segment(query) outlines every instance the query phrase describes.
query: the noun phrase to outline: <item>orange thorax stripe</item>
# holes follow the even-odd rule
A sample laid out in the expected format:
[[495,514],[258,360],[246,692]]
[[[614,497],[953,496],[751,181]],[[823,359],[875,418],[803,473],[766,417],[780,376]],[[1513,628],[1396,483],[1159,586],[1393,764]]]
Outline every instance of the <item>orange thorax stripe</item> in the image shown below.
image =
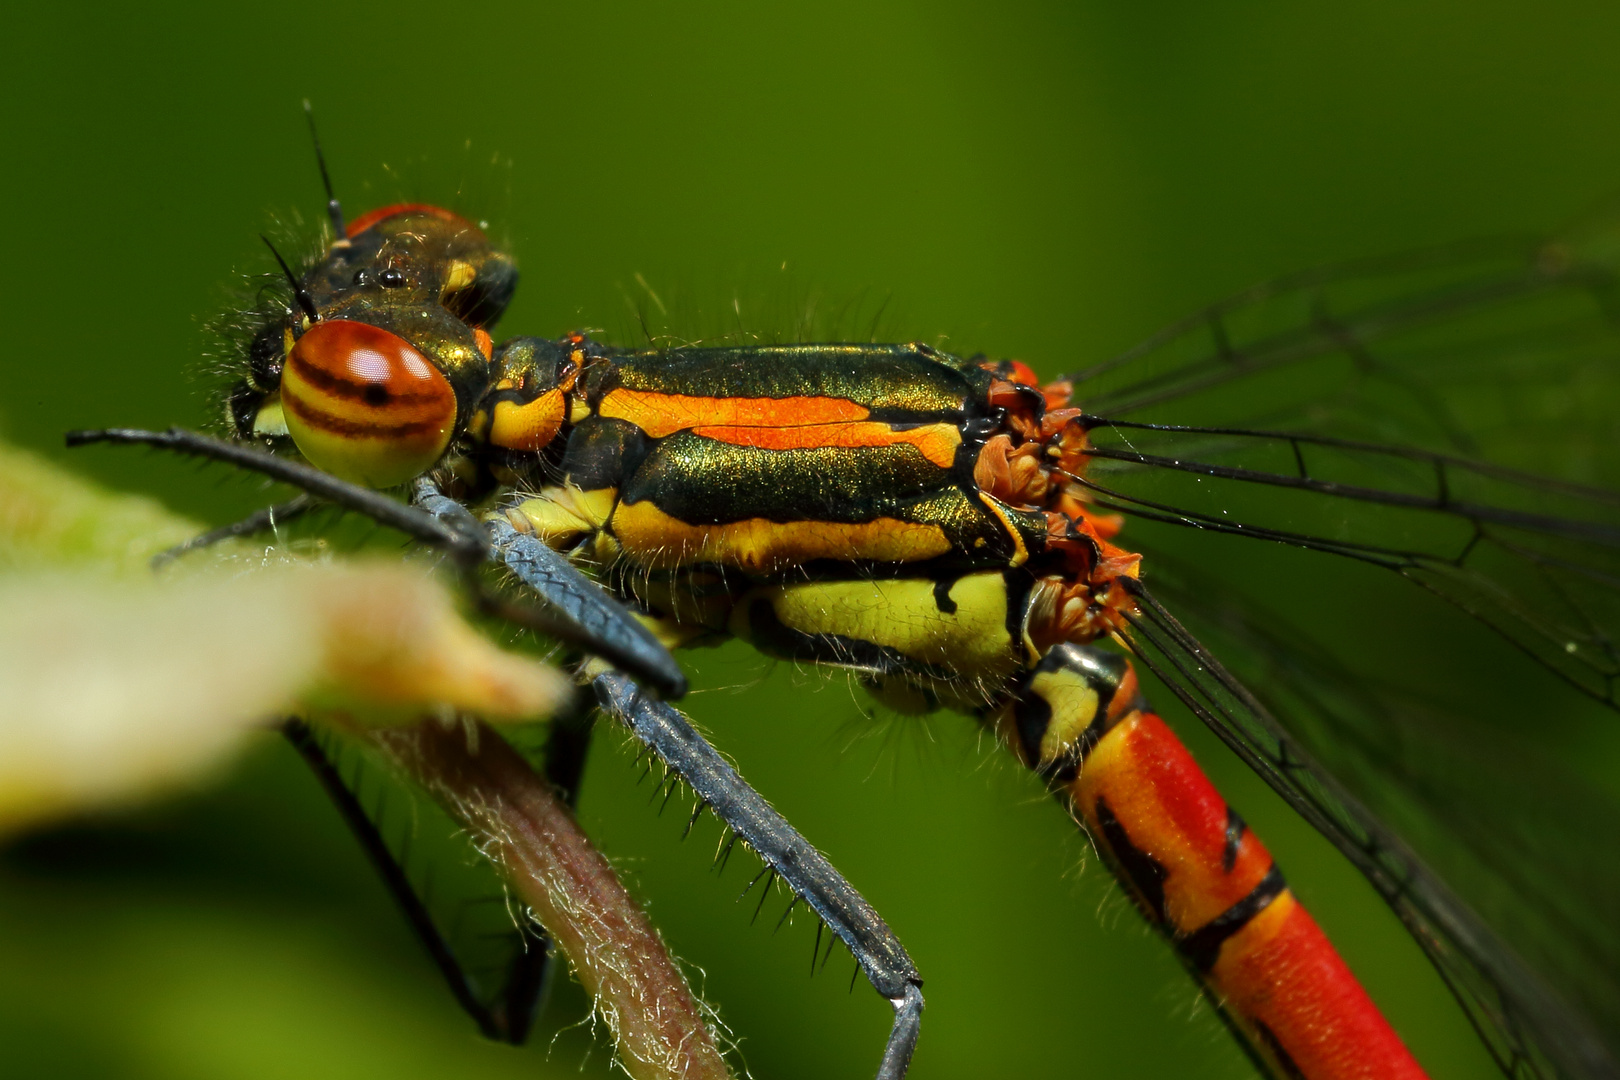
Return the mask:
[[944,469],[952,466],[961,435],[953,424],[936,423],[898,430],[888,424],[869,420],[870,409],[846,399],[820,396],[771,398],[713,397],[657,393],[620,388],[605,394],[598,409],[599,415],[631,422],[655,439],[683,431],[730,444],[770,449],[797,449],[821,447],[879,447],[901,444],[914,445],[929,461]]

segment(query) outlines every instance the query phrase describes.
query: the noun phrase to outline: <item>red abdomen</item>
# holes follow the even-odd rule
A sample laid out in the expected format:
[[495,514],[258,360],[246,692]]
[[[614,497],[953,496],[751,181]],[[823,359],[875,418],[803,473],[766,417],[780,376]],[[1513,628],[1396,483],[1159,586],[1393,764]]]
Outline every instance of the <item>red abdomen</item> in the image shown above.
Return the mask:
[[1067,790],[1101,851],[1108,857],[1148,918],[1161,928],[1255,1048],[1281,1076],[1321,1080],[1418,1080],[1425,1075],[1303,906],[1295,899],[1262,843],[1225,802],[1171,730],[1153,713],[1132,711],[1101,736]]

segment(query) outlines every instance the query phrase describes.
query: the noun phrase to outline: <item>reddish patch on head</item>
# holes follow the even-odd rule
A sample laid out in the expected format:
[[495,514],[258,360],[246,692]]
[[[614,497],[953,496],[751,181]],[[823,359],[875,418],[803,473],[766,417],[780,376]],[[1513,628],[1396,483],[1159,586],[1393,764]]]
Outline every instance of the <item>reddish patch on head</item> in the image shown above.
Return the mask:
[[458,223],[470,230],[482,236],[481,230],[459,215],[439,207],[428,204],[416,203],[397,203],[370,211],[347,223],[345,230],[346,236],[351,239],[386,219],[395,216],[405,214],[423,214],[433,216],[446,221]]

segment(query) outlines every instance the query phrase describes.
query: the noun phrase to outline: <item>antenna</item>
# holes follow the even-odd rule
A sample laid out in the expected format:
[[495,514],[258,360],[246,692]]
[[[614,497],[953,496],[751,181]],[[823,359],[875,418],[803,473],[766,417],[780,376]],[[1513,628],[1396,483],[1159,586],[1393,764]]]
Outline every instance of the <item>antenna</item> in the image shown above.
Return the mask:
[[341,205],[334,193],[313,117],[312,105],[307,97],[302,102],[327,199],[327,211],[334,230],[334,241],[341,241],[345,239],[345,224]]
[[312,297],[299,281],[283,258],[268,238],[261,233],[261,239],[270,250],[288,281],[293,287],[296,301],[311,323],[319,322],[320,317]]

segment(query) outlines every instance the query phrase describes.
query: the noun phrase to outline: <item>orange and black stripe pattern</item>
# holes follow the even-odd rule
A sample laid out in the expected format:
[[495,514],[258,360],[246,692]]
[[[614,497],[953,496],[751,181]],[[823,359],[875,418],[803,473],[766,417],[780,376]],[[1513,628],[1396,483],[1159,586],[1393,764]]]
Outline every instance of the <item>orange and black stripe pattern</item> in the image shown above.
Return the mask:
[[1222,798],[1177,737],[1140,699],[1130,666],[1119,656],[1079,646],[1058,646],[1027,676],[1025,693],[998,718],[1002,732],[1025,763],[1043,773],[1069,803],[1148,919],[1166,934],[1188,967],[1208,986],[1229,1019],[1263,1061],[1280,1076],[1310,1080],[1418,1080],[1425,1075],[1287,884],[1263,844]]
[[666,571],[710,564],[760,578],[818,564],[861,564],[926,572],[1002,566],[1020,561],[1045,536],[1045,521],[986,500],[972,479],[973,454],[994,423],[983,402],[987,375],[945,361],[924,346],[860,346],[698,349],[602,357],[579,370],[570,398],[583,415],[572,424],[558,471],[572,489],[613,492],[613,509],[600,525],[629,563]]

